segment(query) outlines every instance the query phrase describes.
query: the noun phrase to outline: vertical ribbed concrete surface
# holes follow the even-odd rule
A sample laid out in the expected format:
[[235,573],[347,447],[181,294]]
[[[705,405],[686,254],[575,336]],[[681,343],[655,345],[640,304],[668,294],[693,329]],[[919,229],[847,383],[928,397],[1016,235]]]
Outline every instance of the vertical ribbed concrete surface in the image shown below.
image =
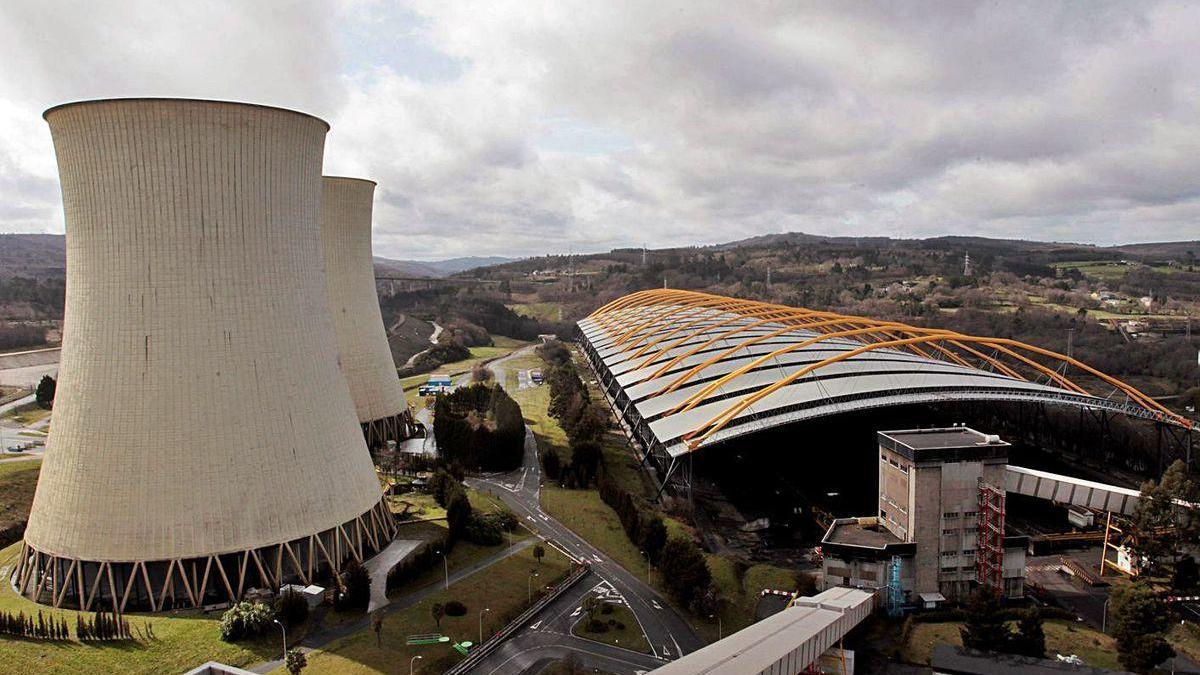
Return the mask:
[[365,423],[398,415],[407,411],[406,400],[389,347],[376,291],[371,240],[374,182],[356,178],[324,177],[321,206],[322,235],[331,312],[340,348],[341,361],[357,411],[358,421]]
[[380,491],[341,370],[325,285],[318,218],[325,123],[307,115],[273,108],[216,102],[147,99],[86,102],[52,109],[46,113],[57,155],[66,218],[67,284],[64,343],[53,424],[25,537],[29,546],[46,554],[93,561],[129,561],[192,557],[253,548],[311,535],[360,516],[380,501]]

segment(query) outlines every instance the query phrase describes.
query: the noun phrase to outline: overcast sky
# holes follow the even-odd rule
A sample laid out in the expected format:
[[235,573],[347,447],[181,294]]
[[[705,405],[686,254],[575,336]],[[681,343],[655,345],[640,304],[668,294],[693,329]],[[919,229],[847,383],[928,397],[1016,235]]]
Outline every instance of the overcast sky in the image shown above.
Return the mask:
[[151,95],[234,99],[299,108],[330,121],[325,172],[376,179],[375,253],[396,258],[433,259],[463,255],[525,255],[606,250],[615,246],[705,244],[780,231],[905,237],[956,234],[1110,243],[1200,238],[1200,3],[906,2],[642,2],[552,1],[274,2],[7,0],[0,6],[0,232],[63,231],[54,155],[41,110],[68,99]]

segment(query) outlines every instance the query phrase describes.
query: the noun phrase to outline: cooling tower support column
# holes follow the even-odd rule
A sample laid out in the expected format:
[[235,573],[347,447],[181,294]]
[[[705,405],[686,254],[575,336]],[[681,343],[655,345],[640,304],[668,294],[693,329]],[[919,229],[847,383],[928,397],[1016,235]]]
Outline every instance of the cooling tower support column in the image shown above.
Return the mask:
[[338,339],[341,361],[367,444],[374,450],[390,440],[399,441],[411,436],[412,419],[388,343],[376,290],[371,237],[374,182],[357,178],[325,177],[323,181],[321,212],[322,233],[330,307]]
[[292,579],[307,583],[385,546],[396,530],[362,437],[338,355],[323,271],[319,211],[325,123],[309,115],[261,106],[188,100],[128,99],[69,104],[46,111],[58,160],[66,221],[67,281],[64,340],[53,424],[13,581],[23,596],[58,607],[115,610],[193,607],[239,599],[251,588],[276,588]]

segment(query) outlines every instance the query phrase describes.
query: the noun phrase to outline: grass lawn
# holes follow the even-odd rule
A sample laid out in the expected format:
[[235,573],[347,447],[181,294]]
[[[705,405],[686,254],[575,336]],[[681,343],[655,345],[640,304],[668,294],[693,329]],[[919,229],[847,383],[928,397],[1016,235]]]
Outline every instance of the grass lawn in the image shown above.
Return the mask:
[[24,426],[28,426],[45,419],[50,416],[51,410],[42,408],[35,402],[31,402],[16,407],[4,413],[4,417]]
[[[127,614],[131,624],[144,630],[147,623],[152,624],[156,639],[146,642],[136,641],[125,643],[82,643],[75,641],[56,642],[0,637],[0,672],[9,673],[143,673],[184,672],[210,659],[233,665],[243,666],[279,656],[280,642],[276,634],[242,644],[231,644],[220,641],[218,634],[219,612],[206,616],[194,611],[180,612],[157,615]],[[74,630],[76,611],[50,609],[36,604],[16,594],[7,582],[0,585],[0,610],[36,615],[38,611],[65,619]],[[20,547],[19,543],[0,551],[0,563],[5,579],[15,563]]]
[[[549,415],[548,410],[550,393],[548,384],[519,390],[514,387],[509,389],[510,396],[520,405],[524,419],[537,438],[539,450],[543,452],[552,448],[558,455],[563,464],[569,463],[571,456],[566,434],[557,421]],[[517,369],[513,368],[514,377]]]
[[595,618],[606,626],[602,632],[592,632],[587,629],[589,622],[585,614],[572,628],[573,635],[641,653],[652,654],[649,645],[635,616],[629,608],[622,604],[609,604],[611,612],[607,614],[598,611]]
[[1200,625],[1194,622],[1183,624],[1175,624],[1167,634],[1168,641],[1176,650],[1180,654],[1195,662],[1200,662]]
[[[453,585],[446,591],[441,591],[412,606],[386,614],[383,620],[381,646],[377,646],[375,635],[368,629],[339,640],[309,654],[305,674],[338,673],[407,672],[407,665],[412,656],[421,655],[418,673],[441,673],[463,658],[448,644],[410,646],[405,643],[408,635],[437,632],[457,640],[479,641],[479,611],[488,607],[490,612],[484,614],[483,629],[485,639],[526,607],[526,584],[530,569],[538,569],[542,580],[555,580],[569,570],[570,562],[553,548],[547,547],[545,558],[539,566],[529,548]],[[434,603],[443,603],[456,599],[467,605],[467,615],[459,617],[444,617],[439,628],[431,617],[430,608]]]
[[[1077,654],[1088,666],[1119,670],[1115,644],[1111,637],[1078,623],[1060,620],[1048,620],[1044,624],[1048,657],[1053,658],[1054,654]],[[962,622],[933,623],[916,624],[908,641],[901,649],[902,656],[906,661],[916,664],[928,664],[934,646],[941,644],[962,645],[959,630],[962,626]]]

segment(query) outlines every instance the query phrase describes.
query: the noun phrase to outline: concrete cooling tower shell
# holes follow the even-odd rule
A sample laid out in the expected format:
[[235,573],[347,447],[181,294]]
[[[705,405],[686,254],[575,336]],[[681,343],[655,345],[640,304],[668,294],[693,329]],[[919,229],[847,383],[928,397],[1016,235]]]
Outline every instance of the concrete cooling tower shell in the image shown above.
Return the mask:
[[372,449],[381,446],[388,440],[401,440],[409,436],[411,417],[387,339],[376,290],[371,240],[373,197],[376,184],[369,180],[327,176],[322,179],[321,227],[330,310],[338,340],[341,362],[367,443]]
[[53,422],[16,575],[19,591],[35,600],[61,606],[118,610],[202,605],[239,598],[251,587],[274,588],[291,579],[306,582],[386,544],[394,529],[341,372],[323,272],[319,222],[323,147],[328,125],[313,116],[275,108],[220,102],[165,99],[124,99],[69,104],[46,111],[59,166],[66,222],[67,276],[64,341]]

